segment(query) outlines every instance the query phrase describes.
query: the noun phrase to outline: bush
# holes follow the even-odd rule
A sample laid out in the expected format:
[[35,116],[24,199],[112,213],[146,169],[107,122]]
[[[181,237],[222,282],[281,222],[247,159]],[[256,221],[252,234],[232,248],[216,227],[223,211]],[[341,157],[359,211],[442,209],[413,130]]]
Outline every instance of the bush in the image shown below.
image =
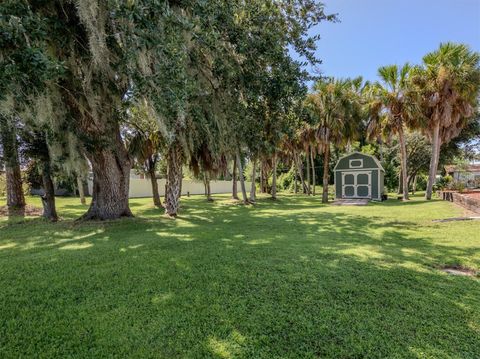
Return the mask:
[[294,183],[295,173],[292,166],[292,168],[288,171],[289,172],[283,173],[277,178],[277,189],[280,190],[292,192],[294,191]]
[[450,187],[450,185],[453,181],[453,180],[452,176],[448,175],[441,177],[436,183],[434,186],[434,190],[443,190]]

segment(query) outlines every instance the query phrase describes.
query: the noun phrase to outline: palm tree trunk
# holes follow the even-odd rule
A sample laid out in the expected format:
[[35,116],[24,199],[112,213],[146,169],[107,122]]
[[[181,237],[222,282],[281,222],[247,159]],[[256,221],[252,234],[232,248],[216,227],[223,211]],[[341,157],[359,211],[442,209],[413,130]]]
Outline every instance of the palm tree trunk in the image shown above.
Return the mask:
[[323,171],[323,184],[322,199],[322,203],[328,203],[328,194],[329,174],[329,166],[330,148],[329,144],[326,144],[324,150],[324,155],[323,166],[324,164]]
[[81,204],[84,205],[86,204],[85,193],[83,184],[83,180],[82,180],[81,176],[77,176],[77,183],[80,200]]
[[277,173],[277,162],[276,153],[274,153],[272,159],[272,165],[273,169],[272,170],[272,183],[271,194],[271,198],[275,200],[277,199],[277,190],[276,185]]
[[166,187],[164,203],[165,201],[165,212],[168,216],[175,217],[178,215],[180,196],[182,177],[182,156],[180,144],[175,143],[170,146],[167,155],[167,170]]
[[158,189],[158,185],[155,170],[155,165],[149,163],[149,176],[151,181],[152,193],[153,201],[155,206],[159,208],[162,208],[162,206]]
[[432,144],[432,155],[430,162],[429,175],[428,179],[426,192],[425,197],[426,200],[431,200],[433,188],[436,178],[436,174],[438,166],[439,145],[440,141],[439,135],[440,129],[440,124],[437,120],[433,129]]
[[54,185],[51,176],[51,167],[49,162],[45,161],[42,165],[42,180],[43,184],[44,194],[41,198],[43,208],[43,212],[42,216],[50,221],[55,222],[59,219],[56,211],[55,200]]
[[295,151],[294,153],[294,159],[296,163],[297,170],[299,175],[302,188],[304,194],[308,193],[307,187],[304,180],[303,171],[303,163],[301,162],[299,157],[300,157]]
[[309,153],[308,149],[305,153],[306,161],[307,180],[307,194],[310,195],[311,193],[310,175],[310,164]]
[[243,202],[244,204],[248,204],[248,200],[246,192],[245,180],[244,179],[243,168],[241,160],[239,151],[237,151],[236,157],[236,161],[238,168],[240,182],[242,195]]
[[253,158],[252,161],[252,174],[251,181],[250,198],[250,202],[252,202],[252,203],[256,201],[256,186],[255,182],[256,176],[256,164],[257,162],[255,158]]
[[400,145],[401,155],[401,165],[402,171],[401,169],[402,177],[402,190],[403,200],[408,200],[409,198],[408,182],[407,163],[407,158],[406,143],[404,135],[403,129],[401,126],[398,131]]
[[316,177],[315,170],[314,156],[313,152],[313,149],[311,146],[310,151],[310,156],[312,171],[312,195],[315,196]]
[[232,180],[232,199],[238,200],[239,199],[238,195],[237,182],[237,157],[235,156],[233,160]]

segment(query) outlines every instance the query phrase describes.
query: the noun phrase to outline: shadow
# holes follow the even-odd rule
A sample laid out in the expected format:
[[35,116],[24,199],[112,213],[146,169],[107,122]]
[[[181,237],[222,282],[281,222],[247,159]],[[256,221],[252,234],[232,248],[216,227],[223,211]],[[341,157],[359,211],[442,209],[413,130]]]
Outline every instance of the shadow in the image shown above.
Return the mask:
[[[449,238],[464,225],[471,234],[477,231],[472,224],[431,224],[426,213],[435,202],[372,203],[364,207],[347,208],[320,204],[317,198],[286,196],[277,201],[260,198],[255,206],[228,205],[226,197],[218,196],[213,204],[202,197],[183,199],[179,219],[171,220],[142,200],[133,201],[137,217],[117,221],[74,224],[69,220],[55,225],[33,221],[20,226],[0,227],[0,260],[2,269],[0,299],[3,304],[0,320],[10,324],[3,329],[2,351],[32,356],[39,351],[57,356],[101,356],[194,357],[242,358],[307,357],[478,357],[480,286],[478,278],[449,276],[436,268],[441,264],[455,263],[479,267],[478,244]],[[47,327],[52,328],[48,336],[41,335]]]

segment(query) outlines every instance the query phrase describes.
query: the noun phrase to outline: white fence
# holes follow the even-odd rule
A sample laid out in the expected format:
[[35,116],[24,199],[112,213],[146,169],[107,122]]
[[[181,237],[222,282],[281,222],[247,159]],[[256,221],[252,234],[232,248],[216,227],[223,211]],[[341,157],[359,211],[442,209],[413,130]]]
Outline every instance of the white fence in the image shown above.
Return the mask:
[[[148,197],[152,197],[151,179],[139,179],[131,178],[130,181],[129,194],[129,198]],[[182,195],[192,194],[205,194],[205,188],[202,181],[182,180]],[[212,194],[230,193],[232,190],[232,181],[215,181],[211,180],[210,185]],[[165,193],[165,189],[166,179],[157,179],[159,193],[162,197]],[[89,193],[92,193],[93,183],[89,178],[88,183]],[[251,182],[244,182],[248,191],[250,190]],[[238,182],[238,189],[240,192],[240,182]]]

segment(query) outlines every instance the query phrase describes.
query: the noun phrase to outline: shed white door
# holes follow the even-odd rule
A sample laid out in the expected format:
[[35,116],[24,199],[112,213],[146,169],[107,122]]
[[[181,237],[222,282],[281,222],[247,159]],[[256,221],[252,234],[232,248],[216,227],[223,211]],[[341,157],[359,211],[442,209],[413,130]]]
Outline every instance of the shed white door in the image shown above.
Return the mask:
[[342,172],[342,198],[371,198],[371,171],[356,171],[354,172]]

